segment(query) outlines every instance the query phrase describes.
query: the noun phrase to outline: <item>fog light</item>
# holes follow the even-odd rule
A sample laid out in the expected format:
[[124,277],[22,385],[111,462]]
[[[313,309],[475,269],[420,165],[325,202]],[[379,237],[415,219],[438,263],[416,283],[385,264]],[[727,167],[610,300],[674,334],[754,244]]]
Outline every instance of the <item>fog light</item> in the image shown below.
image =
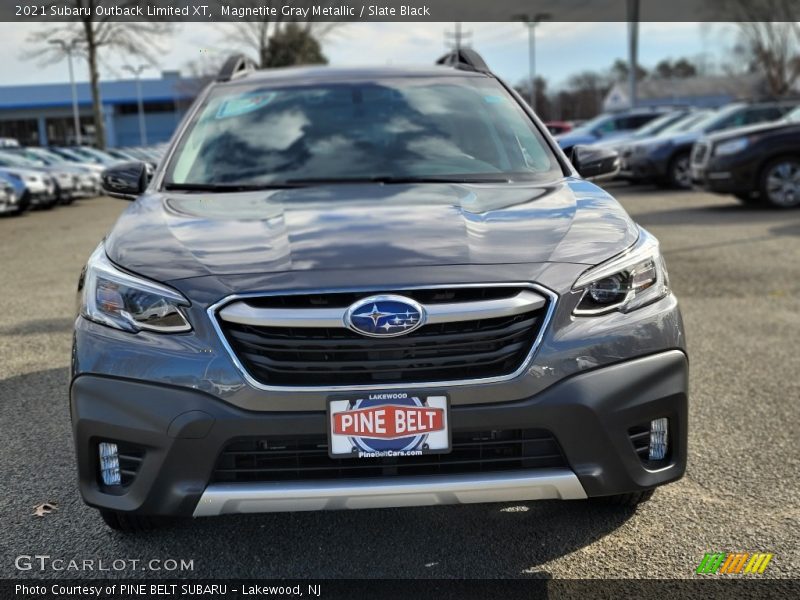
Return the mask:
[[651,421],[650,428],[650,433],[649,452],[648,456],[649,460],[662,460],[666,457],[668,446],[668,418],[659,418]]
[[101,479],[105,485],[121,485],[121,476],[117,443],[99,443],[99,452]]

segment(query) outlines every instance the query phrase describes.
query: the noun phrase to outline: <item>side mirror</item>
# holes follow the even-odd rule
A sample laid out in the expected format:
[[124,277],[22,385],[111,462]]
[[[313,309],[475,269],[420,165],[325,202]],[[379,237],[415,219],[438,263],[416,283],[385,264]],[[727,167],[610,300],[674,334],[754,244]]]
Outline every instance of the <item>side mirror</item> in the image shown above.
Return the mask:
[[102,187],[105,193],[111,197],[128,200],[134,200],[145,191],[154,171],[152,165],[142,162],[125,162],[110,167],[103,172],[101,176]]
[[615,176],[620,171],[620,166],[619,155],[617,151],[606,147],[598,146],[593,146],[575,145],[572,150],[570,160],[578,172],[584,179],[592,181],[594,180],[609,179]]

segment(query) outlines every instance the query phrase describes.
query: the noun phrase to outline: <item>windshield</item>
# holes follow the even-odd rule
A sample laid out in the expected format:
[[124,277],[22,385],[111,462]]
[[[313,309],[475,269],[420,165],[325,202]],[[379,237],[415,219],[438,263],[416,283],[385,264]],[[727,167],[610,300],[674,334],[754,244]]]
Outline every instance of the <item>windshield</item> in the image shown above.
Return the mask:
[[407,77],[364,82],[327,83],[288,87],[225,86],[211,92],[178,146],[167,170],[166,185],[273,185],[307,182],[342,182],[358,180],[405,180],[426,179],[472,181],[542,180],[563,174],[541,134],[511,96],[494,79],[474,77]]
[[716,111],[710,113],[705,117],[692,125],[691,131],[698,131],[709,132],[715,130],[728,121],[728,119],[741,112],[742,108],[740,105],[733,105],[726,108],[724,107]]
[[67,162],[65,158],[57,154],[41,148],[22,148],[22,154],[27,157],[34,160],[40,160],[50,165],[57,164],[62,164]]
[[601,127],[612,118],[607,114],[601,114],[581,124],[572,131],[590,131],[598,127]]
[[800,106],[791,111],[784,117],[786,121],[793,122],[800,122]]
[[30,149],[26,148],[21,152],[25,157],[34,160],[38,160],[48,165],[64,164],[67,161],[62,157],[56,154],[45,151],[41,149]]
[[0,165],[5,166],[13,166],[23,168],[33,168],[42,166],[41,162],[29,160],[24,157],[5,152],[0,152]]
[[663,129],[659,133],[659,135],[666,135],[684,132],[693,131],[700,125],[710,118],[716,115],[715,111],[707,110],[701,110],[692,113]]
[[115,162],[115,159],[91,148],[83,147],[78,147],[71,149],[74,153],[91,160],[105,164],[109,164]]
[[76,153],[69,149],[59,147],[53,151],[67,160],[73,162],[85,163],[88,162],[97,162],[96,160],[90,159],[86,157]]
[[658,117],[639,128],[632,134],[634,138],[641,138],[650,137],[659,133],[685,118],[686,112],[670,112]]

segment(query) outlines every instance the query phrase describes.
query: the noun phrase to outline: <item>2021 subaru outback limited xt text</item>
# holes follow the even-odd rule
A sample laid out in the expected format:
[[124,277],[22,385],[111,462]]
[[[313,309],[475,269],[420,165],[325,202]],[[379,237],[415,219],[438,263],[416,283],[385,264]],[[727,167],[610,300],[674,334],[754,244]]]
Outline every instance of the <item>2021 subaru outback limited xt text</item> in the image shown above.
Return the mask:
[[600,497],[623,503],[640,503],[657,486],[681,478],[686,465],[687,361],[681,317],[656,240],[631,219],[610,195],[584,178],[616,172],[616,153],[576,147],[571,164],[521,98],[490,72],[476,53],[462,50],[427,68],[253,70],[242,60],[230,60],[188,114],[159,168],[129,162],[106,170],[103,184],[110,195],[135,199],[91,256],[81,276],[72,365],[71,412],[82,496],[114,528],[136,530],[168,516]]

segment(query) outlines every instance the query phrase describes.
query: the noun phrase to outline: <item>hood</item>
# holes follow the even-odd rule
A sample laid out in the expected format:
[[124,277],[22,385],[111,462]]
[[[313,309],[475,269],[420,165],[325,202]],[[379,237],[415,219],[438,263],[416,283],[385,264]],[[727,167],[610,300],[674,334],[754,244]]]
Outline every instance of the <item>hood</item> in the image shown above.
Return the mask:
[[595,147],[612,149],[613,150],[619,151],[623,148],[648,138],[638,137],[632,132],[631,132],[605,137],[599,141],[594,142],[592,145]]
[[626,145],[631,148],[663,146],[669,145],[676,146],[680,146],[693,143],[701,136],[700,132],[689,131],[663,135],[658,135],[632,140]]
[[85,172],[96,173],[100,174],[105,171],[107,167],[99,164],[84,162],[76,162],[69,166],[80,169]]
[[553,137],[562,148],[569,147],[580,144],[590,144],[595,143],[599,138],[589,131],[583,130],[574,130],[569,132],[555,136]]
[[796,122],[782,121],[774,121],[729,129],[706,136],[706,139],[716,142],[750,135],[754,135],[764,133],[785,129],[789,130],[793,128],[800,130],[800,123]]
[[300,271],[462,265],[561,262],[595,264],[620,252],[637,240],[638,228],[612,196],[586,181],[567,179],[550,186],[431,184],[399,185],[340,185],[228,194],[155,193],[141,197],[124,212],[105,242],[109,258],[124,268],[163,282],[199,276]]
[[3,172],[15,175],[27,179],[43,180],[45,176],[42,170],[30,168],[8,167],[0,167]]

